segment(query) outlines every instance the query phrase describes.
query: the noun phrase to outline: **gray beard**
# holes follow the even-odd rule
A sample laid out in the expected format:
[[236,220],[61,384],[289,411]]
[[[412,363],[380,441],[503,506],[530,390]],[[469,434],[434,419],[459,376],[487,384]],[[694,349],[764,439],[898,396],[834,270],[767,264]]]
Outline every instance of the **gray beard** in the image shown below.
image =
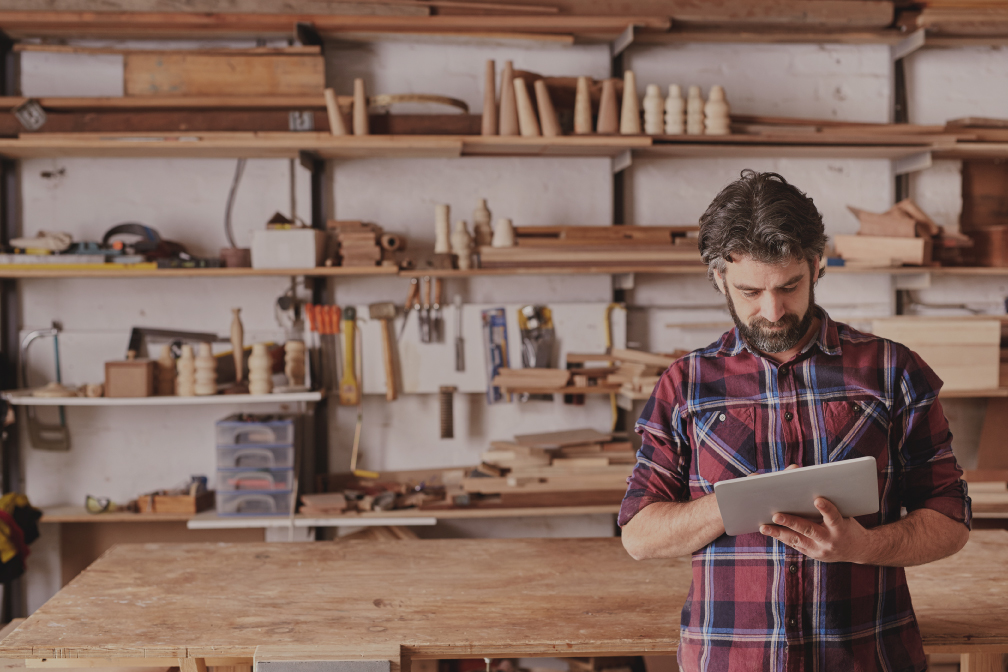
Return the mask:
[[[751,324],[747,325],[741,320],[736,311],[730,292],[725,292],[729,310],[735,324],[741,336],[750,347],[764,353],[777,353],[786,351],[798,344],[807,332],[812,322],[814,315],[814,287],[810,282],[809,303],[805,315],[801,317],[792,313],[786,313],[777,323],[772,323],[761,317],[754,318]],[[769,330],[770,324],[785,326],[783,330]]]

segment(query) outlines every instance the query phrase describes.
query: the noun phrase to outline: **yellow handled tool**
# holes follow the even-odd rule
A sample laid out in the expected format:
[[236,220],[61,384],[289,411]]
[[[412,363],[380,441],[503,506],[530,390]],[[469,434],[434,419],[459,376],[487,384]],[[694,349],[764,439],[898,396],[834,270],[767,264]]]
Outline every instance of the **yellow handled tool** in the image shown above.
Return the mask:
[[340,405],[356,405],[360,400],[360,389],[356,375],[355,347],[356,331],[356,311],[354,307],[347,307],[343,312],[344,352],[343,374],[339,388]]

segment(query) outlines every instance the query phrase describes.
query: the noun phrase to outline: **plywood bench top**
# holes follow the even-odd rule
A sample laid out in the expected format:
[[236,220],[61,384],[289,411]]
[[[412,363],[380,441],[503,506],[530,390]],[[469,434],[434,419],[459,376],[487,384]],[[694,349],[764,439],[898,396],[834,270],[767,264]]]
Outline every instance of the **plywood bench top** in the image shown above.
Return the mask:
[[[356,658],[369,651],[402,651],[405,656],[441,658],[538,655],[577,656],[622,653],[671,653],[677,648],[680,611],[690,585],[690,558],[635,561],[627,555],[618,539],[424,540],[290,544],[155,544],[118,546],[106,553],[0,643],[0,657],[33,659],[252,658],[258,646],[322,648]],[[1008,651],[1008,531],[978,531],[961,553],[938,563],[908,570],[911,592],[927,649],[934,651]]]

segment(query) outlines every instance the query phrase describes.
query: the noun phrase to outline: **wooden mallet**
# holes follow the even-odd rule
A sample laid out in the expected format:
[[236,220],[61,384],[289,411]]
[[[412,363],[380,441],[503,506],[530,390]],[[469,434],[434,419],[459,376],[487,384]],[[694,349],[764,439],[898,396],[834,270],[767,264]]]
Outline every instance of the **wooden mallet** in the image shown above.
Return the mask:
[[395,319],[397,311],[396,305],[392,302],[382,302],[369,305],[370,318],[381,322],[384,364],[387,390],[386,399],[390,401],[397,399],[392,352],[392,343],[390,325],[390,321]]

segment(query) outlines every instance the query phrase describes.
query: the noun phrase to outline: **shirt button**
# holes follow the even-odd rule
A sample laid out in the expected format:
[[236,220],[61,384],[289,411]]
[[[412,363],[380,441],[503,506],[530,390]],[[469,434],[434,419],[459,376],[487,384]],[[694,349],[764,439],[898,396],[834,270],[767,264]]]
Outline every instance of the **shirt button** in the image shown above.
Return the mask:
[[790,412],[785,412],[784,417],[785,421],[791,421],[793,418],[793,414]]
[[792,627],[794,627],[796,624],[796,619],[792,617],[788,619],[788,625]]
[[789,566],[789,571],[792,575],[797,573],[797,567],[794,563]]
[[720,421],[724,421],[726,419],[726,415],[722,413],[722,414],[719,415],[719,419]]

